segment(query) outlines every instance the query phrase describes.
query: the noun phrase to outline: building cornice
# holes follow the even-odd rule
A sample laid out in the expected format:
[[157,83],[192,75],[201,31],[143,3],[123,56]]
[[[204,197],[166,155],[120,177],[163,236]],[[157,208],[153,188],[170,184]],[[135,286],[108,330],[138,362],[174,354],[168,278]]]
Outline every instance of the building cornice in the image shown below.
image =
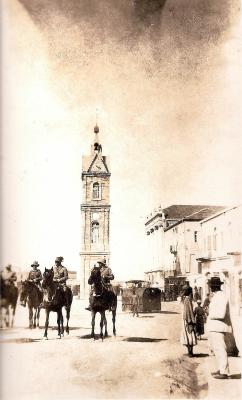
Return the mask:
[[99,208],[106,209],[110,209],[111,207],[111,205],[107,205],[95,204],[97,205],[89,204],[91,205],[87,204],[81,204],[81,210],[88,209],[101,209]]
[[82,180],[85,176],[90,177],[110,177],[111,175],[111,173],[107,172],[82,172]]
[[112,253],[108,251],[82,251],[78,254],[83,255],[95,255],[93,256],[97,255],[95,256],[109,255]]

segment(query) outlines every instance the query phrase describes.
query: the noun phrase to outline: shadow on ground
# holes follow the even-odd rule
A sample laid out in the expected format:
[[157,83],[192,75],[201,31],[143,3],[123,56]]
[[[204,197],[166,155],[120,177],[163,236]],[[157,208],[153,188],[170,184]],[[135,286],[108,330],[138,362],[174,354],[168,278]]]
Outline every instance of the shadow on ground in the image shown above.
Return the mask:
[[241,373],[237,374],[233,374],[229,376],[229,379],[241,379]]
[[130,342],[158,342],[167,340],[169,339],[159,338],[155,338],[139,337],[130,337],[123,339],[123,341]]
[[27,343],[40,342],[41,340],[42,339],[38,339],[24,338],[17,338],[13,339],[10,339],[0,340],[0,343]]
[[207,357],[210,355],[206,353],[194,353],[193,356],[193,358],[202,358]]

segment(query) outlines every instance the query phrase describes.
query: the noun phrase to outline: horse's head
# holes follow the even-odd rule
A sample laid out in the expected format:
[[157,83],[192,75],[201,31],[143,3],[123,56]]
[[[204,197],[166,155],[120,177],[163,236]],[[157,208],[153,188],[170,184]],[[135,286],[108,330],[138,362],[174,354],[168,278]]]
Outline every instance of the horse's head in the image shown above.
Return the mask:
[[21,281],[20,284],[20,301],[24,301],[27,296],[29,292],[29,286],[30,288],[29,281],[27,280],[23,281]]
[[48,288],[53,282],[54,272],[53,267],[50,269],[45,268],[45,270],[43,274],[43,278],[42,285],[43,288]]
[[96,285],[94,284],[100,284],[101,282],[101,274],[100,267],[94,266],[91,271],[91,272],[88,282],[90,285],[92,284]]

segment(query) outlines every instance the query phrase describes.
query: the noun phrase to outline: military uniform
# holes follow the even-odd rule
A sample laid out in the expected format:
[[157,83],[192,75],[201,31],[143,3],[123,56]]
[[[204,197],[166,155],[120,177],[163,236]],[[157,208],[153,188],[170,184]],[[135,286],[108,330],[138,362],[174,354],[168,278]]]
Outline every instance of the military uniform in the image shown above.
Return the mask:
[[61,265],[59,266],[53,266],[54,274],[53,280],[56,282],[60,283],[63,288],[66,287],[66,282],[68,278],[68,273],[67,268]]
[[[42,288],[41,286],[42,274],[40,270],[41,269],[38,269],[39,264],[38,261],[34,261],[31,265],[31,266],[33,269],[29,272],[27,280],[34,284],[38,287],[40,294],[41,296],[42,294]],[[26,306],[27,296],[21,303],[21,305],[25,307]],[[34,267],[36,268],[33,268]]]
[[42,274],[40,270],[39,269],[35,269],[35,270],[30,271],[28,276],[28,280],[32,282],[38,284],[36,285],[40,286],[40,283],[42,279]]
[[[100,270],[103,286],[110,292],[110,297],[112,296],[111,291],[112,293],[112,286],[110,282],[110,281],[114,279],[114,276],[112,272],[111,268],[107,267],[105,258],[104,260],[100,260],[96,262],[100,265],[101,265]],[[89,297],[89,306],[85,309],[91,311],[91,305],[92,303],[94,290],[92,286]],[[110,311],[112,308],[112,303],[110,306]]]
[[106,288],[111,289],[112,285],[111,285],[110,281],[114,279],[114,276],[112,272],[111,268],[107,267],[108,266],[103,265],[100,270],[103,283]]

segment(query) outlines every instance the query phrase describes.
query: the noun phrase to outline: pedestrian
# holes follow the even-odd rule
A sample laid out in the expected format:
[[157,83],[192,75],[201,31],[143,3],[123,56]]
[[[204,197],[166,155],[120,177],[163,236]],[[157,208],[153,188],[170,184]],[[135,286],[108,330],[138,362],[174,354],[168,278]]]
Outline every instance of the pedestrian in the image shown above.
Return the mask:
[[197,286],[194,287],[193,298],[193,300],[196,304],[197,300],[201,300],[201,297],[198,290]]
[[204,333],[204,319],[205,315],[203,307],[201,305],[201,300],[197,300],[197,305],[194,310],[195,319],[196,323],[196,331],[197,339],[201,340],[201,335],[205,334]]
[[182,301],[185,295],[184,294],[184,293],[188,288],[191,294],[190,297],[192,301],[193,299],[193,292],[191,287],[189,281],[185,281],[185,283],[182,287],[181,292],[181,294],[180,294]]
[[182,325],[181,340],[181,344],[186,346],[187,348],[188,355],[189,357],[193,357],[193,348],[196,344],[197,346],[197,341],[195,329],[195,318],[193,310],[192,301],[192,288],[187,286],[183,291],[182,296],[182,302],[183,306],[182,313]]
[[132,300],[132,307],[133,317],[135,317],[135,314],[138,318],[139,316],[138,312],[139,304],[139,297],[135,289],[135,287],[132,291],[131,302]]
[[231,320],[230,315],[228,298],[222,290],[221,292],[221,287],[223,283],[220,279],[220,277],[215,276],[210,279],[208,283],[210,287],[213,294],[209,307],[208,322],[208,326],[207,326],[209,334],[211,346],[214,353],[218,368],[219,369],[211,374],[214,378],[219,379],[228,379],[229,371],[229,366],[225,340],[225,335],[232,332]]
[[203,304],[204,314],[204,321],[206,324],[208,314],[209,312],[210,296],[210,295],[208,292],[207,294]]

